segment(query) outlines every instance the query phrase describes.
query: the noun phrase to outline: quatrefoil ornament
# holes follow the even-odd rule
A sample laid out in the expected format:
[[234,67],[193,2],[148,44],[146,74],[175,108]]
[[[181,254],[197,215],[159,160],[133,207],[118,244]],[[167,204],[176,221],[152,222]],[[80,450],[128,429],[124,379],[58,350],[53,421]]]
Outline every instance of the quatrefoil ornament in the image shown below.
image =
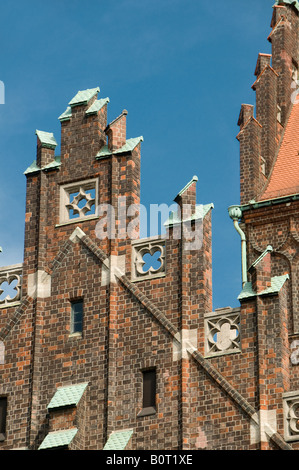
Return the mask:
[[135,280],[151,277],[155,277],[165,274],[165,242],[160,240],[156,240],[152,242],[146,242],[135,244],[133,245],[134,261],[133,271]]
[[[164,257],[163,248],[158,245],[151,248],[147,247],[142,248],[137,254],[136,259],[136,269],[139,274],[154,273],[159,271],[163,265]],[[143,258],[148,254],[150,258],[150,263]],[[159,265],[158,267],[154,267],[152,264],[155,260]],[[146,265],[149,268],[144,269]]]
[[[0,298],[0,304],[4,304],[14,302],[20,300],[21,294],[21,276],[16,274],[8,274],[8,273],[4,276],[0,277],[0,297],[4,294],[7,294],[2,299]],[[12,285],[16,280],[16,285]],[[15,291],[15,295],[13,297],[12,295]]]

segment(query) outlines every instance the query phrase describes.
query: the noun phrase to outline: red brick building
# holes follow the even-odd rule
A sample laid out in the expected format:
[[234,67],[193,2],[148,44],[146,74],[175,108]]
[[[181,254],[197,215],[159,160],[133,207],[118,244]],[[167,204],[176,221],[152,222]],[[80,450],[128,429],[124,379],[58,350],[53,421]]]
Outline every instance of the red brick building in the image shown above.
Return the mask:
[[[239,118],[240,166],[240,205],[229,207],[229,213],[239,234],[242,247],[242,289],[238,299],[240,307],[212,310],[212,287],[211,216],[213,205],[196,204],[196,176],[184,186],[175,199],[177,209],[166,222],[166,235],[140,239],[137,211],[140,201],[140,160],[142,137],[126,138],[126,110],[111,122],[107,122],[108,98],[98,98],[98,88],[78,92],[61,116],[61,156],[55,155],[56,141],[52,133],[37,131],[37,157],[25,172],[27,183],[24,259],[23,264],[0,268],[1,301],[0,330],[0,449],[78,449],[217,450],[299,449],[299,253],[299,139],[298,58],[299,1],[276,1],[274,8],[269,39],[273,54],[259,54],[255,71],[256,113],[252,105],[242,104]],[[14,284],[14,295],[5,295],[5,286]],[[156,264],[146,259],[157,257]]]

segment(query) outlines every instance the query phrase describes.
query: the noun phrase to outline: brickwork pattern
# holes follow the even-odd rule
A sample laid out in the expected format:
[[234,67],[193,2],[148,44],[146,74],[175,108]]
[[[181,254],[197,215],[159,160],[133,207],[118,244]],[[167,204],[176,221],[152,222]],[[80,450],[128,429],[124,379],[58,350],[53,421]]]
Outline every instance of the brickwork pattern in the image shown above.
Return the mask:
[[[241,178],[242,226],[246,234],[248,268],[270,244],[274,249],[249,271],[252,292],[240,301],[239,318],[240,343],[237,350],[206,357],[205,318],[212,314],[212,272],[211,209],[201,221],[202,241],[198,249],[189,249],[186,240],[175,236],[178,226],[168,226],[165,243],[165,270],[159,278],[132,279],[132,243],[125,230],[135,217],[127,213],[128,206],[140,203],[140,142],[131,150],[120,150],[126,142],[126,110],[107,126],[107,101],[95,114],[85,113],[98,97],[94,95],[88,102],[72,105],[70,117],[61,122],[61,165],[47,171],[42,167],[54,160],[54,150],[37,145],[37,161],[41,169],[26,175],[27,185],[22,297],[19,306],[1,308],[0,339],[3,343],[4,357],[0,364],[0,395],[8,398],[6,437],[0,444],[2,450],[20,448],[38,449],[49,432],[77,428],[77,432],[68,449],[101,450],[112,432],[117,430],[134,429],[127,448],[134,450],[145,449],[170,450],[219,450],[298,449],[299,443],[285,440],[283,394],[298,390],[297,350],[299,343],[297,310],[298,298],[298,200],[292,199],[282,204],[272,204],[256,207],[246,203],[258,195],[267,179],[289,111],[288,107],[291,60],[297,60],[293,44],[297,39],[298,16],[292,6],[274,8],[272,27],[272,66],[269,57],[260,54],[256,70],[257,119],[250,105],[243,105],[239,120],[240,130]],[[126,227],[117,226],[117,237],[100,239],[96,229],[100,216],[60,222],[60,188],[67,184],[78,184],[91,179],[98,180],[98,204],[111,204],[117,219],[124,213]],[[47,407],[59,386],[89,383],[77,404],[52,410]],[[155,368],[156,374],[156,408],[150,411],[143,409],[143,371]],[[183,221],[196,212],[196,177],[174,199],[183,210]],[[83,332],[71,334],[71,301],[83,300]],[[264,295],[264,289],[272,287],[273,276],[290,275],[279,289]],[[107,145],[110,152],[99,158],[97,153]],[[226,309],[217,312],[217,320],[225,320]],[[262,174],[260,157],[265,158],[266,172]],[[277,123],[277,103],[281,108],[281,122]],[[192,224],[193,232],[196,226],[196,217]],[[135,226],[138,239],[140,226]]]

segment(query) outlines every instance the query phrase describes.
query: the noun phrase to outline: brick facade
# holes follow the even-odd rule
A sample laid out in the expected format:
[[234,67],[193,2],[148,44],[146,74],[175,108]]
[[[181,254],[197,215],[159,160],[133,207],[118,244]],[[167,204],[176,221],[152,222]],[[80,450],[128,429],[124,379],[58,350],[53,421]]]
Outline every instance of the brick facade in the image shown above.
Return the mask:
[[[137,213],[140,202],[140,165],[142,137],[128,139],[126,132],[126,109],[111,122],[107,121],[108,98],[98,98],[99,88],[79,91],[61,116],[61,156],[56,155],[56,141],[52,133],[37,131],[37,158],[25,172],[27,182],[24,257],[23,265],[0,268],[0,283],[16,281],[23,288],[14,299],[6,297],[0,304],[0,397],[7,400],[5,432],[0,435],[0,449],[47,449],[94,450],[126,448],[132,450],[282,450],[299,449],[296,408],[299,402],[298,231],[299,196],[285,189],[284,196],[265,199],[263,195],[274,184],[271,179],[292,113],[292,75],[298,62],[298,6],[280,1],[274,6],[271,32],[272,54],[259,54],[255,72],[256,116],[252,105],[242,104],[239,121],[241,203],[234,215],[235,227],[244,234],[245,251],[242,259],[247,275],[236,308],[212,309],[212,204],[204,206],[196,203],[196,176],[176,196],[177,211],[168,218],[165,235],[140,240]],[[155,371],[154,403],[144,408],[144,371]],[[82,329],[73,329],[73,305],[75,301],[83,301]],[[159,266],[144,267],[146,256],[157,256]],[[116,224],[107,228],[108,214]]]

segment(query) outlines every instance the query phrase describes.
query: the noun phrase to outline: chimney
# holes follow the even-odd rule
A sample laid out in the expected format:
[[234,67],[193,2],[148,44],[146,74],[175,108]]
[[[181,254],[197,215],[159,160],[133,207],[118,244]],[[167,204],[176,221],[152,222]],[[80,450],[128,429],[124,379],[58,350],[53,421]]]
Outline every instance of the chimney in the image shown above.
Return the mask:
[[55,150],[57,143],[53,134],[53,133],[46,132],[38,130],[36,130],[37,140],[37,152],[36,163],[39,168],[42,168],[54,161],[55,157]]
[[108,150],[112,151],[120,148],[126,144],[126,117],[128,113],[127,110],[123,110],[120,116],[119,116],[113,121],[108,125],[105,131],[108,138]]
[[271,61],[272,55],[270,54],[259,53],[254,75],[258,77],[268,65],[271,66]]
[[242,104],[240,113],[238,121],[238,125],[240,128],[240,130],[242,130],[244,126],[250,118],[254,116],[254,106],[252,105],[246,104]]
[[174,200],[179,205],[181,213],[181,221],[186,220],[191,218],[191,216],[195,214],[196,210],[196,184],[199,178],[195,175],[192,179],[178,194]]

